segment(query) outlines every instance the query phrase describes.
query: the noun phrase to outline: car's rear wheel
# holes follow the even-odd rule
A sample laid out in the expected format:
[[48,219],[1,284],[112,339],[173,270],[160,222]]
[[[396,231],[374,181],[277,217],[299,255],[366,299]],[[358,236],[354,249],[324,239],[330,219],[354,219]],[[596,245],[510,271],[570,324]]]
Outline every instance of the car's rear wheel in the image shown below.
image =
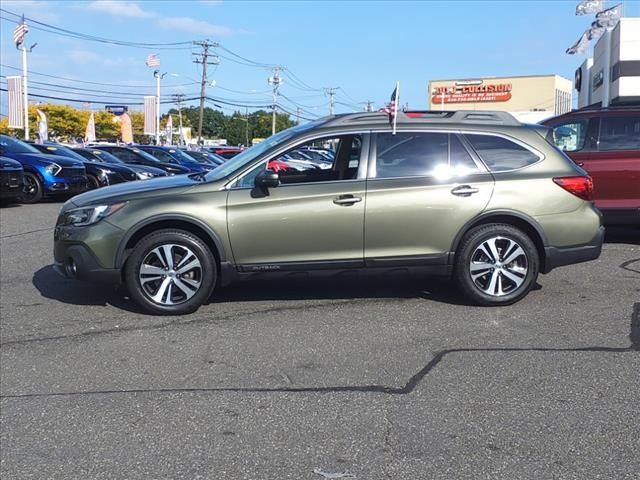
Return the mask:
[[217,277],[217,270],[215,258],[208,246],[198,237],[189,232],[178,230],[161,230],[145,236],[134,248],[129,257],[125,269],[125,278],[129,291],[136,302],[152,313],[168,315],[175,314],[184,314],[193,312],[206,302],[212,291]]
[[36,203],[42,199],[43,195],[43,185],[38,176],[30,172],[25,172],[23,177],[24,179],[24,184],[21,192],[19,195],[19,200],[26,204],[31,204]]
[[462,240],[456,257],[454,278],[461,289],[473,302],[481,305],[494,306],[508,305],[516,302],[526,296],[536,282],[539,271],[539,255],[533,242],[527,234],[514,226],[503,224],[489,224],[477,227],[469,231]]

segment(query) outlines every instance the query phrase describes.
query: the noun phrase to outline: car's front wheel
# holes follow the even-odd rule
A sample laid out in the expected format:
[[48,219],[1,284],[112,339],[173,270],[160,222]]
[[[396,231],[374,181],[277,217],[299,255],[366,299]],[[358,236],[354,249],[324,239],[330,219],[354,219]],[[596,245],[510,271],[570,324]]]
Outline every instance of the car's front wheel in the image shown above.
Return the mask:
[[125,270],[125,279],[130,293],[135,301],[145,309],[153,313],[167,315],[191,313],[198,309],[209,297],[214,287],[217,276],[217,270],[215,258],[208,246],[199,238],[190,232],[178,230],[159,230],[144,237],[135,247],[128,258]]
[[26,204],[31,204],[36,203],[42,199],[43,195],[43,185],[38,176],[30,172],[25,172],[23,177],[24,179],[24,184],[21,192],[19,196],[20,201]]
[[454,278],[464,293],[476,304],[491,306],[509,305],[518,301],[526,296],[536,282],[539,271],[539,257],[536,247],[528,235],[514,226],[503,224],[490,224],[477,227],[469,231],[462,240],[456,257]]

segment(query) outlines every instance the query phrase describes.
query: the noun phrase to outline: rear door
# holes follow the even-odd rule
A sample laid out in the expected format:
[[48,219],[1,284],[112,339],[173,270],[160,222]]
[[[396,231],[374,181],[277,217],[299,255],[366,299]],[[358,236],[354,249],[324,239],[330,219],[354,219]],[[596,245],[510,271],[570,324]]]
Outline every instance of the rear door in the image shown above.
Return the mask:
[[585,167],[594,179],[594,192],[597,206],[604,209],[635,209],[640,208],[640,115],[617,115],[604,115],[600,120],[600,125],[597,149],[585,163]]
[[365,219],[365,261],[371,266],[415,263],[420,264],[435,264],[444,263],[456,235],[468,221],[483,211],[491,196],[494,184],[493,177],[482,164],[476,162],[467,150],[458,134],[454,132],[399,132],[394,135],[390,132],[379,132],[372,135]]

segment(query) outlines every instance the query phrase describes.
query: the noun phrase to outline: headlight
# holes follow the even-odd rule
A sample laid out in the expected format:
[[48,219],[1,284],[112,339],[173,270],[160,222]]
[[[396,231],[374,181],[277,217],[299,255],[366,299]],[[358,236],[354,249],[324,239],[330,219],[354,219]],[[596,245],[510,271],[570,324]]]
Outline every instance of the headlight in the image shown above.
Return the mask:
[[63,169],[58,164],[51,162],[46,165],[44,169],[45,169],[45,171],[51,175],[55,176]]
[[144,171],[137,171],[136,174],[138,179],[143,180],[147,179],[152,178],[154,177],[153,173]]
[[84,226],[93,224],[104,218],[108,217],[126,205],[126,203],[117,203],[115,204],[78,208],[65,212],[64,225],[80,226]]

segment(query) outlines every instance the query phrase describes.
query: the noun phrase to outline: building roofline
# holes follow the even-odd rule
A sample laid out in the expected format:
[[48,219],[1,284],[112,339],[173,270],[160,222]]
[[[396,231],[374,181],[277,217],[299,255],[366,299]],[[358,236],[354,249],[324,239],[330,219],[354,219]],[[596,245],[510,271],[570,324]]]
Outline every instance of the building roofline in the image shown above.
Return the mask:
[[436,82],[466,81],[479,80],[488,80],[505,79],[528,78],[538,78],[559,77],[568,81],[572,81],[571,80],[561,75],[555,74],[542,74],[540,75],[527,75],[505,76],[496,76],[474,77],[461,78],[447,79],[437,79],[429,80],[429,83]]

